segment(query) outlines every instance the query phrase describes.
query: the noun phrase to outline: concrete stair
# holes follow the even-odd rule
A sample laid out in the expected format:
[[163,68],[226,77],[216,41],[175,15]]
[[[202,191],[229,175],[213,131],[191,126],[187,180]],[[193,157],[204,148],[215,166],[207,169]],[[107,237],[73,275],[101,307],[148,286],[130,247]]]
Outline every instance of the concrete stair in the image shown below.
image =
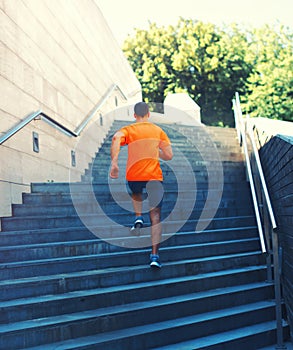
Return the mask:
[[[104,144],[85,173],[80,183],[40,183],[32,184],[32,193],[23,195],[23,205],[13,205],[13,216],[1,219],[2,229],[0,243],[0,349],[127,349],[131,350],[156,349],[258,349],[274,345],[276,340],[275,304],[272,283],[266,281],[266,260],[261,251],[241,154],[236,142],[236,130],[207,127],[193,127],[162,125],[171,138],[173,146],[179,151],[174,160],[181,173],[174,173],[171,167],[164,163],[165,193],[162,218],[171,218],[163,224],[163,235],[166,239],[162,242],[160,253],[163,266],[160,271],[149,269],[148,262],[150,240],[148,231],[141,237],[128,237],[120,227],[129,228],[133,220],[133,214],[126,209],[129,198],[123,189],[123,179],[112,182],[108,180],[110,136],[125,122],[115,122]],[[189,160],[196,178],[196,189],[191,188],[188,179],[181,189],[183,198],[181,207],[174,209],[177,198],[176,176],[184,176],[184,165],[180,152]],[[126,248],[116,243],[122,239],[130,245],[139,238],[147,243],[139,248]],[[93,191],[103,211],[97,215],[95,206],[90,200],[89,182],[93,184]],[[84,224],[77,213],[72,198],[72,185],[74,195],[90,226]],[[223,187],[219,188],[218,183],[208,181],[221,170],[223,164]],[[107,242],[93,234],[91,227],[107,233]],[[111,227],[105,224],[105,214],[115,222]],[[199,222],[207,225],[204,230],[195,230]],[[284,335],[289,336],[288,326],[284,320]],[[118,206],[110,191],[110,186],[119,200]],[[192,208],[187,220],[184,215],[187,208]],[[174,227],[179,224],[180,229],[174,233]],[[125,155],[121,153],[121,162],[125,161]],[[215,146],[219,153],[215,160]],[[144,214],[148,226],[148,215]],[[210,205],[205,208],[207,199]],[[202,216],[203,207],[206,215]]]

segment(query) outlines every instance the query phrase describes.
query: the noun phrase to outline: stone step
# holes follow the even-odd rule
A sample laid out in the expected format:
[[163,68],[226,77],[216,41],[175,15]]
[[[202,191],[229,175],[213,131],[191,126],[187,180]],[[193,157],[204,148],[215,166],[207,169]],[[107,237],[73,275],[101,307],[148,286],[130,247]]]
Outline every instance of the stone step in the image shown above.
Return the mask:
[[[75,206],[72,202],[72,198],[70,194],[62,196],[55,195],[45,196],[41,198],[42,195],[35,194],[27,197],[26,204],[17,204],[12,206],[13,217],[26,216],[42,215],[49,216],[53,216],[76,215],[76,211]],[[124,210],[117,208],[117,205],[122,206],[128,211],[132,212],[132,202],[128,193],[116,191],[114,199],[110,192],[97,195],[97,200],[92,201],[85,195],[74,196],[74,203],[78,202],[78,209],[85,213],[96,213],[97,203],[102,207],[106,209],[111,210],[111,214],[119,216],[126,214]],[[234,213],[234,215],[252,213],[251,199],[244,196],[238,196],[232,194],[221,198],[218,191],[214,192],[209,192],[208,207],[206,210],[219,208],[217,212],[217,216],[233,216],[228,213]],[[207,202],[207,198],[200,198],[200,193],[195,192],[180,193],[180,202],[184,201],[184,208],[181,206],[175,210],[176,212],[183,211],[192,205],[193,211],[201,211]],[[169,212],[173,208],[178,196],[176,192],[172,193],[165,193],[162,208],[162,214]],[[148,212],[148,201],[145,197],[143,204],[143,210]],[[116,198],[119,198],[119,203],[116,202]]]
[[[216,161],[213,159],[209,160],[205,159],[198,159],[194,158],[188,160],[188,164],[190,164],[196,171],[197,169],[206,171],[207,168],[222,169],[226,172],[229,171],[233,172],[234,171],[245,171],[244,162],[222,161]],[[110,165],[110,159],[106,158],[100,151],[96,157],[92,163],[91,162],[89,168],[98,167],[102,164],[108,168]],[[169,169],[171,164],[176,164],[176,166],[180,164],[186,166],[186,161],[183,160],[181,155],[178,156],[174,155],[172,161],[163,162],[163,161],[160,162],[164,173],[165,169]],[[126,163],[126,156],[122,155],[119,157],[119,161],[122,160]]]
[[[59,195],[69,193],[73,193],[77,195],[82,195],[83,193],[94,192],[92,193],[103,195],[104,193],[108,194],[110,189],[113,191],[125,191],[127,187],[127,181],[122,177],[118,179],[111,179],[107,177],[98,181],[90,182],[75,182],[70,184],[64,183],[33,183],[31,186],[32,193],[24,193],[23,196],[28,196],[33,193],[44,193],[46,194],[55,193]],[[210,178],[208,184],[206,180],[201,182],[192,180],[191,182],[189,178],[186,179],[186,187],[181,178],[179,178],[180,193],[184,195],[189,192],[192,193],[196,192],[200,198],[206,198],[209,192],[214,193],[220,193],[226,196],[236,195],[250,197],[248,190],[249,190],[249,185],[246,180],[244,181],[239,181],[238,186],[233,183],[232,184],[226,183],[221,184],[217,183],[214,178]],[[164,191],[166,195],[171,194],[178,193],[178,183],[173,181],[166,179],[163,184]]]
[[[119,266],[119,263],[131,266],[134,264],[143,264],[145,257],[141,253],[146,253],[150,250],[133,250],[129,252],[113,252],[109,253],[104,251],[104,242],[97,239],[91,240],[84,240],[37,244],[22,245],[16,246],[0,247],[1,263],[12,262],[36,260],[80,256],[87,256],[92,255],[96,256],[100,267],[105,266]],[[184,258],[187,259],[206,257],[210,254],[215,255],[219,254],[249,251],[256,251],[259,247],[259,238],[254,238],[229,241],[228,240],[209,243],[203,243],[161,248],[161,256],[168,256],[168,261],[172,261],[180,258],[184,251]]]
[[[17,215],[30,209],[31,208],[33,210],[35,206],[40,205],[40,211],[43,207],[48,205],[48,209],[56,207],[57,208],[64,204],[64,209],[68,209],[78,202],[78,206],[88,207],[88,210],[98,203],[103,206],[115,206],[116,202],[126,206],[131,212],[132,204],[131,197],[126,189],[111,190],[111,186],[107,192],[97,193],[90,192],[76,193],[74,191],[71,193],[49,193],[44,195],[40,192],[31,194],[26,194],[24,198],[24,203],[20,205],[19,204],[13,205],[13,214]],[[165,191],[163,197],[163,204],[162,209],[174,207],[177,200],[186,202],[185,208],[191,205],[198,208],[202,208],[206,201],[212,205],[215,204],[219,204],[219,208],[224,208],[231,209],[237,206],[243,208],[248,205],[251,201],[250,197],[245,195],[245,191],[239,191],[235,193],[227,193],[227,195],[221,191],[215,190],[211,190],[206,193],[201,194],[201,190],[196,191],[180,192],[175,191],[173,192]],[[147,193],[143,193],[143,205],[149,206],[148,205]]]
[[[212,350],[220,350],[224,349],[229,350],[239,349],[237,350],[259,349],[264,346],[277,343],[277,338],[276,321],[267,321],[269,322],[264,322],[221,333],[207,336],[208,337],[199,338],[192,340],[160,347],[156,347],[151,350],[188,350],[192,349],[197,350],[203,349]],[[289,336],[289,326],[287,322],[283,322],[284,333],[287,339]],[[269,347],[262,348],[262,350],[271,350],[276,349],[276,345],[272,345]],[[291,348],[287,347],[288,350],[293,348],[291,343]],[[68,349],[73,349],[69,347]]]
[[[179,141],[171,138],[171,143],[174,155],[183,153],[184,154],[188,154],[192,155],[196,154],[200,155],[206,155],[209,153],[214,153],[221,155],[231,154],[235,155],[235,153],[239,153],[240,149],[239,143],[235,140],[232,144],[230,139],[224,139],[221,141],[213,141],[209,140],[205,141],[200,141],[196,139],[188,139]],[[103,145],[102,152],[101,154],[109,154],[111,146],[112,140],[110,139],[106,139]],[[122,146],[121,150],[126,149],[127,146]],[[96,154],[98,155],[100,152]]]
[[[175,184],[182,179],[181,175],[185,174],[185,178],[193,180],[193,178],[196,178],[198,182],[206,181],[209,179],[213,179],[216,175],[218,179],[219,176],[224,177],[231,177],[237,175],[241,176],[245,173],[245,169],[242,169],[236,165],[232,166],[224,166],[219,162],[212,160],[210,165],[205,166],[199,165],[194,165],[187,163],[181,164],[178,162],[166,163],[163,165],[161,167],[163,174],[164,182]],[[107,178],[105,179],[108,181],[113,181],[109,176],[110,167],[111,161],[103,161],[97,160],[91,164],[84,172],[83,176],[91,174],[93,176],[98,172],[106,174]],[[119,180],[125,181],[126,159],[120,158],[119,159],[118,163],[120,171],[119,176]],[[176,178],[173,178],[175,174]]]
[[[34,216],[37,212],[38,215],[59,216],[71,216],[77,214],[73,204],[65,204],[59,203],[55,205],[51,204],[46,205],[42,203],[38,208],[38,204],[31,204],[17,205],[13,206],[13,217],[19,217]],[[227,216],[230,217],[241,215],[249,216],[253,214],[253,212],[249,202],[247,203],[234,201],[235,205],[233,205],[233,201],[229,201],[230,206],[227,205],[228,201],[221,201],[220,206],[217,210],[214,216],[214,212],[217,206],[217,202],[215,200],[214,204],[210,202],[208,208],[204,210],[207,217],[216,217],[218,218]],[[110,205],[112,201],[105,204],[99,203],[107,213],[109,211],[109,217],[115,217],[119,220],[126,216],[129,217],[129,213],[126,213],[126,210],[121,210],[120,213],[114,204]],[[167,203],[165,201],[161,212],[163,218],[170,214],[172,218],[180,219],[184,213],[184,208],[179,208],[171,214],[169,213],[174,206],[173,202]],[[78,206],[83,213],[95,213],[97,205],[89,203],[79,203]],[[205,202],[200,203],[197,200],[195,206],[193,209],[191,218],[199,218],[205,203]],[[195,201],[186,200],[187,204],[193,205]],[[147,202],[143,207],[145,212],[147,211],[148,205]],[[122,202],[126,204],[128,202]]]
[[148,267],[148,254],[145,255],[145,264],[141,265],[131,266],[110,267],[101,269],[99,264],[103,259],[99,260],[97,256],[93,255],[89,255],[49,259],[36,260],[5,263],[0,263],[0,269],[1,273],[0,278],[1,281],[10,279],[12,275],[15,279],[24,278],[54,275],[62,271],[63,274],[86,271],[91,271],[95,270],[100,276],[100,286],[109,286],[145,281],[155,279],[176,277],[184,275],[187,276],[198,273],[202,273],[240,267],[262,264],[265,259],[259,250],[252,252],[248,252],[194,259],[183,259],[179,261],[168,262],[164,262],[162,257],[164,268],[156,274]]
[[[232,166],[228,165],[224,166],[220,163],[210,162],[211,164],[206,167],[206,166],[191,164],[189,163],[186,167],[186,163],[182,163],[174,161],[161,166],[163,173],[164,181],[174,181],[173,177],[175,173],[175,175],[179,177],[184,172],[190,176],[195,176],[197,180],[201,180],[203,178],[207,175],[211,178],[217,174],[222,173],[224,177],[235,176],[241,176],[245,175],[245,168],[236,165]],[[110,161],[103,160],[103,161],[98,160],[93,163],[91,167],[85,171],[85,175],[91,174],[93,176],[98,172],[108,174],[110,166]],[[121,175],[125,173],[126,159],[121,158],[119,161],[119,166],[121,171]],[[190,172],[191,166],[193,169],[193,173]]]
[[[0,345],[7,343],[11,343],[14,347],[26,345],[27,347],[31,345],[32,339],[40,345],[44,344],[43,349],[50,349],[48,343],[54,342],[56,338],[63,339],[62,345],[67,349],[73,348],[80,349],[82,342],[84,347],[85,336],[90,336],[95,349],[111,349],[115,348],[126,349],[149,349],[166,344],[170,344],[172,340],[178,342],[211,335],[216,329],[220,332],[225,332],[242,327],[249,326],[259,323],[271,321],[274,319],[274,303],[269,301],[258,302],[200,314],[182,317],[164,321],[154,321],[147,325],[138,326],[122,329],[116,331],[104,332],[98,328],[98,319],[96,316],[97,310],[93,310],[79,314],[74,314],[55,317],[50,317],[40,320],[37,325],[33,321],[25,321],[20,324],[18,323],[10,324],[1,338]],[[58,347],[58,343],[51,345],[51,349]],[[84,321],[76,323],[76,317]],[[75,340],[83,335],[83,340]],[[25,336],[30,333],[30,337]],[[35,336],[31,335],[35,332]]]
[[[109,188],[109,184],[113,191],[119,190],[123,185],[125,188],[125,180],[124,178],[116,180],[110,179],[107,178],[93,183],[87,182],[89,183],[78,182],[69,184],[67,183],[35,183],[31,184],[31,192],[36,193],[58,193],[58,195],[68,193],[80,194],[85,192],[102,193]],[[206,189],[211,190],[223,191],[222,190],[226,193],[226,191],[235,191],[237,187],[240,189],[245,188],[249,189],[246,181],[238,183],[238,186],[235,186],[235,183],[224,183],[224,188],[214,181],[210,181],[210,183],[205,182],[200,182],[196,181],[196,187],[194,191]],[[190,183],[181,181],[180,186],[180,190],[182,193],[194,190],[190,187]],[[170,182],[166,181],[164,184],[164,191],[170,191],[168,190],[174,191],[174,186],[174,182]],[[245,195],[250,198],[249,192]],[[175,191],[177,191],[176,187]]]
[[[89,196],[91,194],[95,196],[94,198],[102,199],[103,202],[119,196],[119,200],[130,201],[130,195],[125,185],[122,184],[113,188],[111,183],[107,189],[105,184],[105,191],[95,192],[91,191],[91,189],[85,187],[83,192],[76,192],[74,188],[71,192],[37,192],[23,195],[23,204],[19,205],[13,205],[13,208],[19,208],[24,204],[43,203],[45,204],[60,203],[65,205],[72,202],[72,196],[80,202],[88,202]],[[164,190],[164,202],[167,203],[176,201],[176,199],[180,194],[180,198],[188,200],[195,199],[200,200],[204,200],[213,198],[227,200],[235,199],[239,202],[246,202],[251,198],[247,194],[246,188],[240,188],[238,190],[230,191],[224,191],[220,189],[211,189],[207,190],[199,189],[191,190],[193,189],[178,192],[177,188],[173,190],[167,189]]]
[[52,297],[54,296],[58,299],[68,297],[77,297],[81,295],[97,295],[100,304],[105,306],[111,304],[115,299],[115,304],[125,304],[139,300],[143,301],[166,297],[173,297],[181,294],[185,294],[189,291],[206,291],[219,288],[230,287],[246,284],[256,284],[266,280],[266,266],[262,265],[253,266],[238,268],[233,267],[229,269],[186,276],[172,277],[161,279],[154,279],[148,278],[148,281],[134,282],[130,284],[126,281],[125,284],[115,285],[107,287],[101,285],[99,270],[66,273],[66,274],[61,273],[53,275],[14,279],[0,281],[1,301],[11,301],[39,297],[48,295]]
[[[188,152],[191,151],[200,151],[206,148],[206,149],[220,153],[230,152],[231,150],[239,152],[241,148],[239,144],[238,140],[233,137],[220,137],[216,138],[212,137],[208,134],[201,134],[186,136],[188,137],[168,134],[174,152],[183,150]],[[112,140],[112,136],[106,138],[103,144],[102,149],[108,151],[111,147]],[[128,147],[126,145],[121,147]]]
[[[181,127],[164,124],[156,124],[159,126],[167,133],[170,139],[183,140],[187,138],[197,138],[198,142],[202,142],[206,139],[209,138],[213,140],[219,140],[229,138],[231,138],[231,140],[235,140],[237,137],[237,133],[235,128],[233,131],[224,131],[224,129],[221,130],[211,129],[205,126],[196,126],[186,127],[188,126]],[[114,124],[110,129],[107,138],[111,138],[119,129],[127,124]],[[201,137],[205,135],[207,137]]]
[[[275,337],[275,341],[271,343],[273,343],[273,345],[269,345],[261,348],[258,350],[276,350],[277,348],[277,337]],[[291,342],[285,341],[282,348],[288,350],[293,350],[293,343]],[[290,334],[289,336],[288,328],[289,328],[287,323],[285,321],[284,324],[284,332],[286,336],[285,339],[290,339]],[[270,342],[269,344],[271,344]]]
[[[241,174],[238,176],[234,174],[232,175],[223,175],[221,172],[212,174],[211,173],[201,174],[200,176],[187,174],[183,172],[180,173],[176,172],[176,174],[169,174],[167,179],[166,176],[164,182],[164,187],[169,187],[173,182],[173,187],[177,188],[178,184],[179,184],[182,191],[184,191],[195,188],[203,189],[210,188],[218,189],[223,185],[237,186],[238,183],[240,186],[246,182],[246,178],[245,174]],[[102,170],[91,173],[90,172],[82,176],[81,180],[84,182],[90,183],[94,185],[97,183],[106,181],[109,179],[108,172],[103,169]],[[125,173],[121,171],[120,174],[120,178],[124,180],[125,178]],[[184,181],[184,175],[186,175],[186,181]]]
[[[23,244],[25,245],[29,244],[66,242],[70,236],[70,240],[94,240],[92,239],[100,240],[91,232],[85,228],[66,228],[30,230],[1,232],[0,247],[19,245]],[[257,230],[256,226],[247,226],[243,227],[233,228],[207,230],[199,232],[195,231],[188,231],[177,233],[163,242],[163,246],[174,245],[180,245],[196,243],[212,242],[216,240],[223,240],[225,239],[230,240],[257,237]],[[125,249],[118,246],[105,243],[104,252],[118,251]]]
[[[42,216],[8,217],[2,218],[2,230],[7,231],[42,229],[64,227],[82,227],[86,224],[88,228],[94,229],[98,232],[105,232],[105,237],[121,236],[118,232],[121,228],[123,236],[130,233],[121,227],[130,228],[133,223],[134,216],[131,212],[127,215],[111,216],[112,204],[108,214],[103,214],[101,209],[97,210],[95,214],[82,213],[81,217],[78,215],[52,216]],[[210,217],[198,218],[197,214],[195,219],[186,221],[187,219],[184,211],[180,212],[175,212],[173,216],[168,216],[168,221],[164,220],[163,223],[163,232],[169,233],[178,231],[178,227],[183,228],[179,230],[194,230],[199,225],[209,229],[216,228],[225,228],[243,226],[250,226],[255,224],[255,220],[254,216],[240,216],[219,218],[215,217]],[[110,219],[110,223],[105,225],[104,221]],[[146,221],[145,225],[149,225],[149,221]]]
[[[177,159],[183,156],[187,159],[187,163],[190,163],[192,160],[197,161],[204,161],[208,162],[213,161],[217,162],[221,165],[221,162],[238,162],[242,164],[244,160],[243,155],[238,148],[232,148],[222,149],[216,149],[213,147],[208,148],[203,146],[202,149],[190,148],[193,146],[186,146],[178,148],[178,153],[175,148],[172,152],[177,152],[177,157],[175,153],[174,159],[167,162],[171,164],[174,163]],[[110,164],[110,148],[104,148],[97,156],[97,160],[103,158],[106,163],[107,158]],[[127,150],[126,148],[121,148],[121,151],[119,155],[119,159],[126,160]]]
[[[263,283],[258,283],[221,288],[213,290],[202,291],[173,296],[158,295],[152,300],[139,299],[136,295],[129,299],[127,303],[122,303],[114,297],[106,299],[106,302],[101,300],[99,290],[82,291],[78,293],[69,293],[58,295],[46,295],[38,297],[6,301],[0,303],[1,310],[0,321],[0,327],[7,322],[10,324],[30,319],[30,320],[78,313],[91,310],[93,305],[99,305],[99,309],[96,312],[96,317],[100,320],[96,327],[104,332],[127,327],[131,327],[145,324],[151,321],[155,313],[157,315],[155,321],[171,319],[174,317],[174,309],[176,308],[178,317],[188,316],[241,305],[245,303],[253,303],[262,301],[264,297],[271,300],[273,296],[273,284]],[[110,322],[105,323],[105,319],[113,319],[114,323]],[[143,318],[139,317],[140,312],[144,314]]]

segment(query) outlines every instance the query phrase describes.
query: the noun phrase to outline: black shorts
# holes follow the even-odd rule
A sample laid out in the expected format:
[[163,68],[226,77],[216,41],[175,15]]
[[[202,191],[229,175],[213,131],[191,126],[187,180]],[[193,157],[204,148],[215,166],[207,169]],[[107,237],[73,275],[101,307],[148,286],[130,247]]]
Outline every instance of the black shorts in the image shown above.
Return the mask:
[[149,204],[150,208],[162,207],[162,203],[164,194],[163,181],[152,180],[150,181],[128,181],[128,185],[130,189],[130,191],[134,194],[142,194],[145,188],[148,196]]

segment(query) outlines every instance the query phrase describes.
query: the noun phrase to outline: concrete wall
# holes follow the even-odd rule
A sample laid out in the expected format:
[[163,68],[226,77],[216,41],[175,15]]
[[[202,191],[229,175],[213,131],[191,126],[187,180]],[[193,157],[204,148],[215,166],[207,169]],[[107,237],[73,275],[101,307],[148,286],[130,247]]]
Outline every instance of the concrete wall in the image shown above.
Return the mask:
[[293,123],[291,122],[283,121],[259,117],[257,118],[248,118],[247,121],[256,131],[256,139],[258,142],[258,146],[259,148],[270,140],[274,136],[279,135],[277,134],[288,136],[293,136]]
[[[74,132],[103,98],[110,87],[116,84],[120,87],[127,100],[117,90],[112,93],[84,130],[82,137],[71,137],[41,120],[34,121],[0,146],[0,191],[1,195],[0,216],[10,215],[10,204],[21,202],[21,192],[30,191],[30,182],[63,181],[78,181],[97,150],[112,122],[111,118],[103,118],[108,112],[120,106],[141,100],[141,87],[124,55],[112,34],[95,0],[0,0],[0,84],[1,88],[0,111],[0,138],[32,112],[41,110]],[[33,152],[33,131],[39,135],[39,153]],[[76,151],[76,167],[71,164],[71,151]]]
[[184,93],[175,93],[173,94],[168,94],[164,101],[164,113],[166,117],[169,121],[177,124],[194,125],[199,125],[201,122],[201,117],[200,108],[191,98],[188,94]]
[[[276,218],[279,241],[283,251],[282,258],[282,285],[291,331],[293,330],[293,245],[293,136],[284,136],[276,135],[260,149],[260,155],[274,211]],[[293,334],[291,336],[293,340]]]
[[[200,125],[203,126],[200,122],[198,122],[188,113],[176,108],[168,107],[168,114],[164,113],[160,113],[151,111],[150,114],[150,122],[161,124],[176,124],[196,126]],[[135,122],[134,113],[134,104],[128,105],[116,109],[113,113],[115,114],[115,120],[122,120]]]
[[[149,105],[150,107],[150,121],[154,123],[173,124],[191,125],[194,126],[203,125],[201,122],[200,108],[191,98],[188,94],[184,93],[176,93],[172,94],[168,94],[164,101],[164,104],[151,102]],[[117,111],[115,119],[125,120],[130,121],[135,121],[134,116],[134,110],[133,105],[129,105],[121,108]]]

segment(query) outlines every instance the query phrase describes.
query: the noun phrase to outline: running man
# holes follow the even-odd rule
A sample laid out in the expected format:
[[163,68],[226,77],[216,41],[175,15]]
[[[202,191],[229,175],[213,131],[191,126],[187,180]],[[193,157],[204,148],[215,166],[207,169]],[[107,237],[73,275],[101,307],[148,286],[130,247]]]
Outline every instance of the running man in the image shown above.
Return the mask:
[[128,145],[128,155],[126,171],[126,177],[131,193],[133,206],[136,217],[131,231],[135,234],[144,223],[142,215],[142,197],[143,189],[146,189],[148,196],[150,211],[152,250],[150,257],[150,266],[160,268],[159,249],[162,234],[161,215],[161,208],[164,191],[163,186],[163,175],[160,165],[159,158],[166,161],[171,160],[173,156],[171,144],[169,139],[165,132],[158,126],[149,121],[150,114],[148,105],[144,102],[140,102],[134,105],[134,115],[136,122],[122,128],[114,134],[111,147],[111,161],[110,177],[116,179],[119,175],[118,158],[120,150],[120,146]]

